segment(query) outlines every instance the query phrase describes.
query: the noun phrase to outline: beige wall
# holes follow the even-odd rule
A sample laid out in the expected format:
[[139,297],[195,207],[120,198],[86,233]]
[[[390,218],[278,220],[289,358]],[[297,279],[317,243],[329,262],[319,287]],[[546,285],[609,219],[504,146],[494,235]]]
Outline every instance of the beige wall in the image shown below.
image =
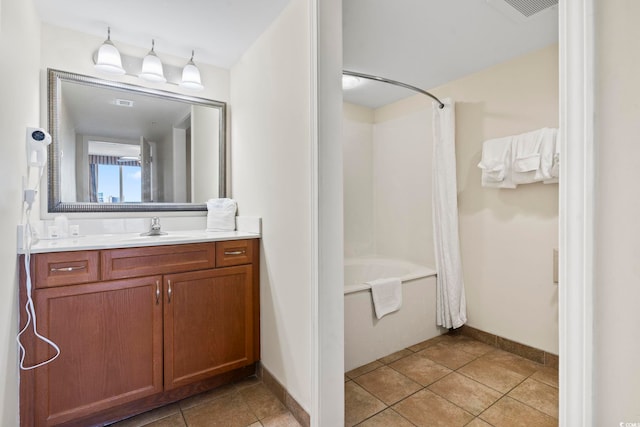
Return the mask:
[[2,98],[0,105],[0,182],[0,219],[0,233],[2,237],[0,247],[0,426],[18,426],[18,362],[16,341],[18,313],[18,293],[16,243],[16,226],[21,220],[22,203],[21,186],[22,176],[26,176],[25,126],[37,126],[41,124],[39,113],[39,73],[40,25],[31,0],[20,1],[2,0],[0,4],[0,55],[2,62],[0,69],[0,91]]
[[605,2],[596,2],[596,50],[595,135],[597,171],[597,192],[595,217],[596,235],[596,251],[594,309],[594,388],[595,426],[622,425],[621,423],[640,423],[640,341],[638,333],[640,326],[640,264],[637,257],[640,252],[640,198],[638,194],[640,175],[637,159],[640,154],[640,52],[638,45],[640,34],[637,19],[640,14],[640,3],[634,0],[609,0]]
[[469,325],[512,340],[557,354],[558,350],[558,293],[552,279],[552,254],[558,240],[558,186],[539,183],[519,186],[516,190],[484,188],[480,186],[481,174],[477,166],[480,160],[482,143],[485,139],[516,134],[541,128],[558,126],[558,49],[554,45],[444,85],[433,90],[439,97],[451,97],[456,103],[456,152],[461,249],[466,289]]
[[232,164],[232,197],[237,200],[240,214],[262,216],[261,277],[261,358],[264,365],[307,411],[311,413],[312,353],[312,336],[311,205],[311,138],[310,115],[311,109],[310,12],[307,0],[292,0],[282,13],[251,47],[231,70]]

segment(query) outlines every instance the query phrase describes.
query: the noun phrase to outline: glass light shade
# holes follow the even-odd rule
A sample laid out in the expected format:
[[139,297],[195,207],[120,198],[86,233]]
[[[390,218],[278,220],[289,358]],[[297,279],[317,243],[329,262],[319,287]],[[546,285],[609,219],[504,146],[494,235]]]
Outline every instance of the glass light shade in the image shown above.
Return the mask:
[[192,90],[202,90],[203,86],[201,82],[200,71],[191,59],[183,69],[181,82],[179,86]]
[[153,49],[145,56],[143,60],[142,71],[139,76],[141,78],[148,81],[153,82],[166,82],[166,78],[164,76],[162,63],[155,53]]
[[95,69],[108,73],[118,75],[122,75],[126,73],[122,65],[120,54],[117,49],[108,38],[99,48],[95,65]]

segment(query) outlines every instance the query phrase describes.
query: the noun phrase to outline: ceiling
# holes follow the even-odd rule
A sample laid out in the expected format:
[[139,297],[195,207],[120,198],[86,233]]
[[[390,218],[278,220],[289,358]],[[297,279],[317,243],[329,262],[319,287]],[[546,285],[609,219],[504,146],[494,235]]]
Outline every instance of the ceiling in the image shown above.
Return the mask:
[[289,0],[106,0],[34,0],[41,21],[61,27],[106,38],[107,26],[111,26],[111,37],[115,44],[119,42],[141,47],[151,47],[151,39],[155,39],[155,52],[188,58],[192,49],[196,52],[194,61],[206,63],[229,69],[287,5]]
[[109,138],[120,141],[139,141],[142,135],[149,141],[159,142],[172,132],[172,129],[189,117],[191,110],[191,104],[187,102],[151,96],[147,94],[107,87],[101,87],[73,82],[63,81],[60,90],[61,98],[64,104],[64,110],[77,133],[97,137]]
[[[384,77],[428,90],[448,82],[557,42],[558,38],[558,17],[557,6],[546,9],[527,19],[502,0],[343,0],[343,50],[344,69]],[[345,100],[370,107],[378,107],[414,94],[410,91],[383,83],[367,81],[361,86],[345,91]],[[547,0],[520,0],[520,3],[553,3]]]
[[[558,19],[557,6],[553,6],[526,19],[501,0],[343,0],[344,69],[385,77],[428,90],[437,86],[556,42],[558,38]],[[188,57],[192,48],[197,52],[194,60],[230,69],[246,50],[280,13],[290,0],[82,0],[34,0],[42,21],[58,26],[98,36],[106,37],[106,26],[112,26],[112,40],[140,47],[150,46],[150,40],[155,38],[156,52]],[[345,92],[345,100],[370,107],[377,107],[414,94],[410,91],[382,83],[366,81],[363,85]],[[554,2],[550,0],[517,0],[521,3]]]

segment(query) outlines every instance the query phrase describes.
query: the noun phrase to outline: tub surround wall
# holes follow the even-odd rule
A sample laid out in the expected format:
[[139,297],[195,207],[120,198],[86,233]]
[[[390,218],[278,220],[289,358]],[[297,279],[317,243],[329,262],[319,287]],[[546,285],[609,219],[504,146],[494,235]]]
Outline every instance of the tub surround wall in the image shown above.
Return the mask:
[[343,154],[344,228],[344,250],[346,258],[375,254],[375,245],[373,191],[373,110],[369,108],[347,103],[343,104]]
[[[376,247],[376,254],[411,261],[421,265],[435,266],[432,214],[432,124],[430,103],[423,104],[418,108],[408,111],[400,105],[394,103],[375,110],[373,143],[374,155],[373,177]],[[423,96],[424,100],[430,99]]]
[[432,155],[431,134],[431,110],[429,104],[420,104],[416,109],[406,109],[400,104],[392,104],[375,110],[365,107],[344,103],[344,130],[344,197],[345,257],[356,257],[372,254],[411,261],[423,265],[434,265],[433,234],[431,204],[431,161]]

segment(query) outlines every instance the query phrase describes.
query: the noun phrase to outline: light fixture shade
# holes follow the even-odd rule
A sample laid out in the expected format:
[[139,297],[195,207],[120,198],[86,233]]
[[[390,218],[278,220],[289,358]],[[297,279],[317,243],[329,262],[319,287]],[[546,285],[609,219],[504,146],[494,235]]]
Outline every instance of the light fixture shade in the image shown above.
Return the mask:
[[108,30],[108,38],[99,48],[94,68],[103,72],[118,75],[126,74],[122,64],[120,53],[110,40],[110,27]]
[[152,48],[150,52],[144,57],[142,66],[142,70],[139,77],[145,80],[152,82],[159,82],[163,83],[166,82],[166,78],[164,76],[162,63],[155,53],[154,50],[154,41],[152,41]]
[[182,79],[180,85],[185,88],[193,90],[202,90],[204,87],[201,82],[200,72],[193,62],[189,62],[184,68],[182,74]]
[[204,88],[201,82],[201,78],[199,70],[193,61],[194,52],[192,50],[192,55],[189,61],[183,69],[181,82],[180,86],[187,89],[199,91]]

